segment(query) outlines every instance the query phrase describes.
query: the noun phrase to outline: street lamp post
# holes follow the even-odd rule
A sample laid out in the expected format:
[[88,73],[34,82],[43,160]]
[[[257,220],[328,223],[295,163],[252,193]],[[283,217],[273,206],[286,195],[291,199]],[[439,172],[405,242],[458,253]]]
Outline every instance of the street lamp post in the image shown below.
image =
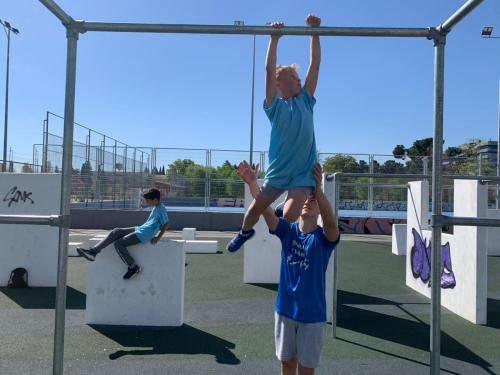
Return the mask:
[[[498,99],[499,97],[498,110],[498,128],[497,149],[497,164],[496,168],[497,172],[497,176],[500,176],[500,78],[499,81],[499,92]],[[481,37],[491,39],[500,39],[500,37],[492,36],[493,28],[492,26],[487,26],[482,29]],[[496,208],[499,209],[500,207],[500,201],[499,197],[500,193],[500,188],[497,183],[496,196]]]
[[10,23],[4,20],[0,20],[0,23],[3,27],[7,37],[7,52],[6,75],[5,103],[4,118],[4,135],[3,154],[3,158],[2,171],[5,172],[7,171],[7,141],[8,119],[8,99],[9,77],[9,66],[10,44],[10,36],[11,32],[18,35],[19,30],[11,26]]

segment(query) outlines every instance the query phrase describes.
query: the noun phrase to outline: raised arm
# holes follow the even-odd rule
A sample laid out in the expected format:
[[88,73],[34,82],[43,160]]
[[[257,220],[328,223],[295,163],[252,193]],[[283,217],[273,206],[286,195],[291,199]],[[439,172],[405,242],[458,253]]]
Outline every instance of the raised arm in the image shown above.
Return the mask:
[[[257,197],[260,191],[257,182],[257,177],[259,170],[259,163],[253,169],[246,161],[242,161],[239,165],[237,169],[237,173],[240,178],[248,185],[252,196],[255,198]],[[262,214],[264,218],[269,229],[273,232],[275,232],[279,222],[279,219],[275,215],[273,210],[269,207],[267,207]]]
[[[306,76],[305,87],[311,96],[314,96],[317,84],[321,59],[321,50],[319,36],[317,35],[312,35],[310,45],[310,62]],[[306,24],[310,27],[319,27],[321,23],[321,19],[318,17],[312,15],[308,15],[306,19]]]
[[[276,94],[276,73],[277,51],[277,47],[280,35],[271,35],[268,47],[266,59],[266,80],[265,84],[266,88],[266,107],[270,106],[273,99]],[[275,28],[282,28],[284,24],[281,22],[275,22],[270,25]]]
[[316,187],[315,196],[318,203],[319,208],[323,223],[323,230],[327,239],[332,242],[336,241],[340,234],[336,223],[336,219],[331,206],[322,189],[322,170],[320,164],[316,164],[314,169],[314,173],[316,181]]

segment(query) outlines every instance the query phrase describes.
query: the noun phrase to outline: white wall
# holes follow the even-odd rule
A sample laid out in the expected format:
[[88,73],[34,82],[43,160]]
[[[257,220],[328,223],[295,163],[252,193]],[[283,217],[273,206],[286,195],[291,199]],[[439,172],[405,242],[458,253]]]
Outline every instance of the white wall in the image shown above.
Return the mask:
[[[41,225],[0,224],[0,286],[6,286],[12,270],[18,267],[27,268],[29,286],[55,286],[57,281],[58,228]],[[61,174],[32,174],[0,173],[0,213],[16,215],[57,215],[60,211]],[[17,203],[11,198],[18,198]]]
[[[456,286],[452,289],[441,289],[442,305],[458,315],[476,324],[486,324],[487,277],[486,228],[470,226],[454,226],[454,235],[442,234],[442,245],[450,241],[450,249],[452,268],[456,281]],[[485,217],[487,209],[487,186],[471,180],[455,180],[454,187],[454,215],[466,217]],[[411,251],[414,241],[411,230],[416,227],[417,217],[422,217],[422,211],[416,213],[408,208],[406,280],[406,285],[430,298],[431,288],[419,278],[414,277],[411,266]],[[427,207],[428,198],[426,182],[411,182],[414,200],[424,202],[416,207],[421,209]],[[428,229],[422,231],[423,239],[427,239],[427,245],[431,240],[431,233]],[[415,192],[423,194],[418,199]]]
[[163,238],[155,246],[149,243],[132,246],[128,248],[138,265],[142,267],[142,272],[134,278],[129,280],[122,280],[127,268],[116,252],[113,245],[108,246],[99,253],[95,261],[89,264],[88,275],[85,322],[92,324],[153,326],[179,326],[183,324],[184,301],[185,262],[184,241],[176,241]]
[[[270,233],[263,217],[261,216],[258,222],[254,227],[256,232],[253,238],[244,244],[244,262],[243,279],[244,283],[272,283],[277,284],[279,281],[279,277],[281,257],[281,243],[278,238]],[[253,200],[248,187],[245,183],[245,212]],[[286,194],[282,194],[273,204],[273,208],[285,199]],[[259,186],[262,186],[263,180],[258,180]]]
[[392,224],[392,253],[396,255],[406,255],[407,228],[407,224]]

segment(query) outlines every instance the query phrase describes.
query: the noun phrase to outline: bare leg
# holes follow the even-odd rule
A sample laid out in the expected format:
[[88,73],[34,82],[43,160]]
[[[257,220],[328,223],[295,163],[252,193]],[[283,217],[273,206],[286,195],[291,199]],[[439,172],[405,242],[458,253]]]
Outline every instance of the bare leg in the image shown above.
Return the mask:
[[258,222],[260,216],[269,205],[273,203],[273,198],[265,194],[261,193],[252,201],[245,215],[242,227],[242,231],[248,231],[252,229],[254,225]]
[[306,190],[302,189],[293,189],[288,192],[283,211],[283,216],[286,221],[290,223],[294,222],[299,219],[304,204],[308,197],[306,193]]
[[314,375],[315,371],[315,369],[314,368],[310,368],[304,367],[299,363],[298,365],[299,371],[299,375]]
[[281,375],[296,375],[297,365],[297,361],[296,357],[286,361],[282,361],[281,364]]

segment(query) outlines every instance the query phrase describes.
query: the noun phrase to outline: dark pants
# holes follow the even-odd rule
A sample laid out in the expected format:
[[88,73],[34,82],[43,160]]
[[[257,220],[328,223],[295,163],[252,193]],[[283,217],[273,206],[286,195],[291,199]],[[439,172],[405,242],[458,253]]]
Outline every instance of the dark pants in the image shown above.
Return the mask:
[[134,234],[135,230],[134,226],[129,228],[115,228],[108,234],[109,235],[92,248],[98,253],[103,249],[109,245],[114,242],[114,246],[118,254],[124,263],[125,263],[130,267],[134,266],[135,261],[128,251],[126,247],[140,243],[139,239],[135,233]]

